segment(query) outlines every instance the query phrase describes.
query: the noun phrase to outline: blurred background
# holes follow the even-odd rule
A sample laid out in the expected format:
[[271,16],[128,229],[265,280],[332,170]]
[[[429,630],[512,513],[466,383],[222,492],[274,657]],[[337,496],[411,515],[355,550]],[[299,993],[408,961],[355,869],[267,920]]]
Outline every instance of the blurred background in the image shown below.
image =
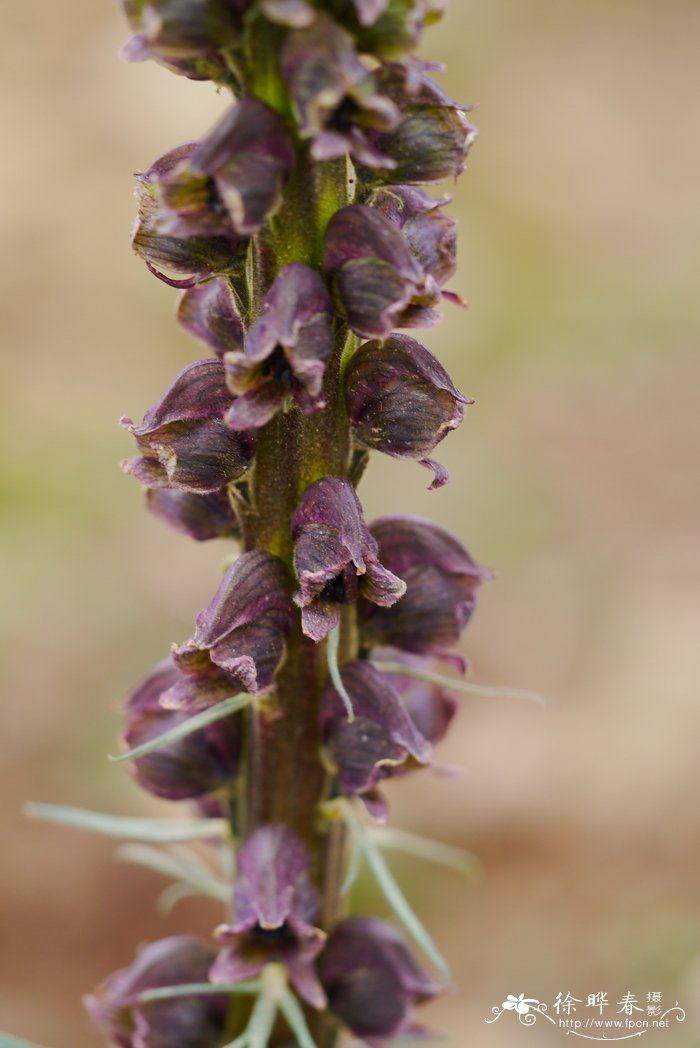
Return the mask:
[[[511,1012],[489,1027],[482,1020],[510,993],[552,1003],[557,993],[662,994],[689,1012],[684,1025],[647,1035],[669,1048],[700,1044],[700,874],[698,461],[700,154],[698,117],[700,8],[695,0],[453,0],[450,17],[427,36],[425,53],[449,65],[441,81],[455,97],[474,102],[481,135],[454,198],[461,231],[461,266],[455,286],[472,304],[467,315],[448,306],[444,323],[425,338],[476,402],[463,427],[438,449],[453,476],[450,487],[428,494],[423,469],[375,457],[362,491],[367,515],[405,511],[426,514],[457,531],[475,557],[498,571],[464,639],[478,682],[533,688],[548,696],[547,709],[496,699],[464,699],[460,717],[438,758],[463,770],[457,779],[422,773],[391,788],[394,824],[466,847],[480,859],[480,876],[469,882],[411,859],[393,866],[454,969],[454,991],[421,1014],[455,1048],[562,1044],[565,1034],[544,1023],[525,1031]],[[210,597],[222,550],[177,537],[144,512],[139,486],[118,470],[132,443],[116,423],[122,412],[140,418],[180,367],[203,353],[172,320],[178,294],[151,278],[129,250],[133,174],[171,146],[205,132],[226,103],[209,85],[193,84],[151,65],[126,65],[115,54],[128,35],[117,4],[23,2],[5,11],[0,47],[2,297],[2,624],[0,1028],[53,1048],[98,1048],[79,997],[110,971],[130,962],[137,942],[183,931],[205,933],[220,919],[217,905],[190,899],[166,918],[153,908],[164,881],[152,872],[114,862],[112,842],[23,820],[19,808],[29,799],[144,815],[171,810],[139,792],[124,769],[106,763],[120,725],[114,704],[175,641],[187,637],[194,614]],[[363,880],[357,906],[383,908]]]

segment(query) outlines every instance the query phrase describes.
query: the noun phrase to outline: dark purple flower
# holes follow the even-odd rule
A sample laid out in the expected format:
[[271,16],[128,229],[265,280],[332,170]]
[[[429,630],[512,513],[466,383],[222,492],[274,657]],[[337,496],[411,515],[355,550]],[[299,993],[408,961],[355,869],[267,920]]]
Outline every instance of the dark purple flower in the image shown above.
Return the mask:
[[379,90],[399,107],[402,117],[394,129],[373,131],[368,136],[377,151],[393,159],[394,165],[387,173],[391,178],[377,169],[369,178],[388,180],[394,183],[429,184],[456,177],[463,171],[468,151],[476,136],[476,130],[467,120],[464,107],[451,100],[433,80],[413,65],[385,64],[377,75]]
[[157,189],[164,208],[159,220],[162,231],[178,235],[211,235],[220,231],[244,238],[258,231],[280,202],[281,192],[294,166],[295,154],[291,137],[281,117],[256,97],[248,96],[228,108],[215,126],[178,165],[172,167],[159,178]]
[[111,1042],[123,1048],[195,1048],[218,1048],[224,1034],[229,1001],[225,995],[206,995],[182,997],[144,1004],[137,1003],[138,996],[147,990],[162,987],[207,982],[209,968],[215,956],[213,949],[196,938],[183,935],[157,941],[143,947],[130,967],[115,972],[92,994],[83,1000],[92,1019],[106,1034]]
[[434,997],[440,992],[438,986],[413,958],[403,940],[389,924],[370,918],[352,918],[340,922],[335,926],[319,959],[319,973],[332,1010],[356,1036],[372,1048],[382,1048],[394,1043],[397,1037],[411,1038],[425,1036],[425,1031],[412,1023],[413,1006]]
[[[446,735],[458,708],[458,702],[449,689],[401,674],[386,672],[385,675],[399,695],[403,705],[418,731],[433,745],[441,742]],[[416,665],[419,670],[424,665],[424,658],[405,656],[402,661]]]
[[366,601],[361,602],[359,610],[363,638],[368,645],[387,645],[418,654],[441,654],[446,648],[458,641],[474,610],[480,585],[492,577],[490,572],[476,564],[458,540],[447,530],[427,520],[410,516],[387,516],[376,521],[371,528],[383,562],[401,575],[407,586],[407,592],[395,609],[380,609]]
[[377,90],[375,77],[357,55],[352,37],[328,16],[319,12],[312,25],[289,33],[281,51],[281,67],[297,113],[301,137],[313,140],[311,155],[316,160],[327,160],[349,153],[357,162],[370,168],[383,167],[392,168],[395,164],[369,145],[368,131],[387,131],[396,126],[399,118],[399,109]]
[[[137,175],[136,197],[138,202],[138,216],[132,231],[132,247],[158,278],[175,287],[189,287],[215,273],[243,274],[248,241],[236,234],[226,215],[209,211],[207,195],[207,179],[199,178],[199,228],[192,223],[187,227],[180,221],[179,215],[164,204],[159,191],[163,183],[186,165],[197,148],[197,143],[187,143],[173,149],[161,157],[145,172]],[[163,270],[175,273],[179,277],[169,277]],[[192,192],[187,203],[192,212]]]
[[197,615],[194,636],[184,644],[173,648],[173,659],[180,673],[178,679],[161,700],[164,706],[173,709],[210,705],[236,693],[240,689],[255,694],[266,692],[274,686],[275,674],[284,654],[286,638],[291,629],[294,611],[288,592],[287,571],[282,561],[265,550],[254,550],[242,554],[229,568],[209,606]]
[[311,414],[325,407],[321,394],[326,363],[333,350],[332,305],[325,284],[317,272],[300,261],[283,267],[276,277],[264,300],[261,314],[249,330],[244,350],[227,353],[225,363],[229,387],[237,396],[226,416],[226,424],[237,430],[255,430],[269,421],[291,396],[304,414]]
[[199,62],[215,61],[216,53],[233,45],[240,32],[240,0],[149,0],[122,0],[122,5],[134,34],[123,48],[123,56],[132,61],[140,61],[152,58],[188,75],[190,69],[196,74]]
[[326,999],[315,971],[315,959],[325,942],[325,934],[311,924],[318,910],[318,900],[309,875],[311,860],[308,852],[289,827],[282,825],[269,825],[257,829],[239,851],[237,857],[238,877],[234,891],[234,922],[220,927],[215,932],[216,939],[225,946],[210,970],[210,978],[215,983],[232,983],[257,976],[266,964],[274,961],[283,963],[298,994],[313,1007],[323,1008]]
[[428,764],[431,753],[430,743],[418,730],[388,678],[367,662],[357,661],[344,664],[341,670],[343,684],[352,701],[356,719],[349,723],[345,705],[331,682],[326,686],[321,699],[321,729],[324,746],[337,771],[339,787],[342,793],[352,795],[372,794],[376,785],[396,768],[412,758],[420,764]]
[[397,327],[429,326],[437,322],[439,317],[434,308],[442,298],[438,281],[424,270],[400,232],[392,222],[377,210],[365,205],[350,205],[335,213],[327,228],[324,263],[327,272],[333,283],[351,328],[359,335],[369,338],[385,338]]
[[423,190],[413,186],[392,185],[376,189],[367,202],[383,214],[399,228],[412,253],[426,273],[433,277],[441,287],[456,271],[456,238],[457,222],[441,210],[452,201],[448,194],[437,200],[431,197]]
[[240,528],[238,519],[233,511],[229,497],[225,489],[206,494],[199,494],[167,488],[152,488],[146,490],[146,504],[150,512],[176,530],[189,536],[197,541],[205,541],[217,538],[232,539],[240,539]]
[[233,432],[224,425],[223,415],[232,402],[232,395],[225,385],[224,366],[219,360],[205,359],[189,365],[182,370],[156,405],[147,411],[141,424],[136,424],[129,418],[123,418],[120,423],[134,435],[141,456],[123,462],[123,469],[137,477],[146,487],[157,488],[167,487],[194,493],[211,493],[219,491],[246,471],[252,458],[253,447],[249,438]]
[[292,518],[292,531],[295,542],[294,563],[300,587],[294,597],[294,602],[302,608],[302,625],[305,634],[316,641],[322,640],[340,621],[340,605],[353,603],[361,593],[368,602],[388,607],[395,603],[405,591],[404,583],[381,564],[377,556],[377,546],[364,521],[361,506],[351,482],[345,478],[325,477],[308,486]]
[[183,293],[178,310],[178,319],[183,328],[189,333],[202,341],[220,357],[226,352],[241,349],[244,342],[244,327],[234,301],[232,290],[228,278],[218,277],[194,286]]
[[398,458],[416,459],[436,473],[431,488],[439,487],[448,479],[446,470],[426,457],[445,436],[463,421],[464,404],[473,403],[455,388],[447,372],[434,355],[424,346],[408,336],[395,334],[385,340],[366,342],[352,357],[345,376],[345,396],[347,412],[357,438],[366,446]]
[[[219,721],[191,734],[177,742],[134,760],[132,764],[135,776],[142,787],[155,795],[172,800],[192,799],[210,793],[232,781],[238,768],[241,737],[241,713]],[[127,699],[127,714],[123,737],[129,749],[151,740],[186,720],[189,715],[186,711],[164,709],[160,704],[161,696],[178,682],[179,672],[169,657],[157,666]]]

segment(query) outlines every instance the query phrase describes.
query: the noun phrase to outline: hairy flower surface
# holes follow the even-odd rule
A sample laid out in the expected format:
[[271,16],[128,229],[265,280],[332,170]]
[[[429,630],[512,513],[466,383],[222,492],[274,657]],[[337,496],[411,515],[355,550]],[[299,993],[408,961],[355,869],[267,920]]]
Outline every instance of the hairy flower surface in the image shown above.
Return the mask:
[[383,922],[368,918],[352,918],[337,923],[319,960],[320,977],[327,994],[331,1010],[342,1019],[352,1032],[372,1048],[385,1048],[399,1038],[412,1039],[426,1033],[423,1029],[414,1025],[412,1018],[413,1005],[436,996],[440,988],[412,957],[404,941],[392,927]]
[[84,999],[85,1006],[94,1022],[103,1029],[112,1043],[124,1048],[196,1048],[218,1048],[224,1033],[229,998],[222,995],[193,995],[139,1005],[136,999],[144,991],[167,986],[206,982],[215,954],[213,949],[194,937],[184,935],[159,940],[142,947],[132,965],[113,974],[91,995]]
[[478,591],[482,583],[492,577],[490,572],[476,564],[463,546],[449,531],[423,518],[408,516],[386,516],[373,523],[370,530],[378,544],[380,556],[390,569],[400,573],[407,586],[406,594],[395,609],[380,609],[363,600],[360,606],[361,629],[366,642],[371,645],[388,645],[410,652],[425,654],[439,654],[458,641],[475,608]]
[[324,262],[350,326],[356,333],[368,338],[385,338],[397,327],[429,326],[440,319],[434,308],[441,300],[442,295],[437,281],[423,269],[394,223],[376,210],[366,205],[350,205],[337,212],[330,221],[326,234]]
[[442,486],[448,479],[445,469],[426,457],[444,437],[463,421],[464,405],[472,402],[455,388],[445,368],[425,346],[408,336],[395,334],[384,341],[368,341],[354,354],[345,375],[345,399],[349,418],[357,438],[366,446],[397,458],[416,459],[435,472],[432,488]]
[[326,477],[309,485],[292,518],[292,533],[295,541],[294,562],[299,584],[293,600],[302,610],[302,625],[305,634],[316,641],[322,640],[339,623],[341,606],[355,601],[361,593],[368,602],[389,606],[395,603],[405,591],[405,584],[381,564],[377,556],[377,546],[364,521],[361,506],[350,480],[339,477]]
[[265,298],[261,314],[248,331],[244,350],[228,353],[225,358],[228,385],[236,397],[226,416],[226,424],[237,431],[261,428],[292,397],[303,414],[312,414],[325,407],[321,394],[325,365],[333,350],[332,309],[329,294],[319,274],[304,263],[292,263],[282,268]]
[[242,690],[257,694],[267,691],[274,685],[275,672],[285,652],[285,640],[292,626],[293,607],[287,588],[287,573],[283,562],[265,550],[244,552],[229,568],[209,606],[197,615],[195,632],[191,640],[173,649],[173,659],[180,673],[177,681],[164,696],[163,705],[169,708],[188,708],[211,704]]
[[322,1008],[325,1004],[325,996],[315,971],[315,960],[325,941],[325,934],[312,924],[318,908],[318,899],[309,876],[311,860],[307,850],[291,830],[285,825],[268,825],[257,829],[238,852],[238,877],[234,892],[234,922],[219,926],[214,935],[224,948],[211,968],[210,977],[214,983],[231,983],[254,977],[268,963],[275,961],[283,963],[298,994],[313,1007]]
[[146,413],[142,423],[136,425],[130,418],[123,418],[120,423],[135,436],[141,456],[125,461],[122,467],[149,488],[169,487],[192,493],[212,493],[220,490],[245,472],[252,458],[252,446],[249,438],[232,432],[225,425],[222,417],[231,404],[232,396],[226,385],[223,364],[218,360],[206,359],[187,366],[180,372],[158,403]]
[[442,210],[452,199],[447,195],[437,200],[418,187],[405,185],[391,185],[374,190],[368,203],[383,214],[399,228],[412,253],[424,270],[442,286],[456,271],[456,239],[457,223]]
[[[241,741],[241,714],[235,714],[195,732],[178,741],[137,759],[133,763],[135,777],[142,787],[155,795],[172,800],[195,798],[212,792],[233,779],[238,769]],[[177,683],[179,672],[169,657],[157,665],[148,677],[129,695],[123,738],[130,749],[149,741],[188,719],[186,711],[163,709],[160,698]]]

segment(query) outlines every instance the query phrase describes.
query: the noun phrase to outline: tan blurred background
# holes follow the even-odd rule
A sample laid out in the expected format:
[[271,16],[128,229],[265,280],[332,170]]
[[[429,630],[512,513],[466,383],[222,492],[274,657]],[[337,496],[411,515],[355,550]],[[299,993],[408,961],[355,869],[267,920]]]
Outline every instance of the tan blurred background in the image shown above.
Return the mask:
[[[472,884],[412,860],[397,871],[454,968],[455,991],[423,1014],[457,1048],[563,1044],[566,1035],[544,1023],[524,1030],[511,1013],[489,1027],[482,1020],[510,992],[552,1002],[556,994],[660,992],[689,1011],[685,1025],[647,1037],[668,1048],[700,1045],[700,922],[698,453],[700,160],[700,8],[695,0],[453,0],[450,19],[428,36],[426,52],[450,65],[443,82],[456,97],[477,102],[481,136],[455,198],[462,231],[458,289],[473,303],[466,316],[451,308],[443,325],[427,338],[476,403],[462,429],[440,449],[453,477],[451,487],[428,494],[425,473],[416,466],[376,459],[362,491],[368,517],[391,510],[425,513],[458,531],[476,557],[499,571],[464,639],[478,681],[535,688],[549,697],[547,712],[502,700],[468,699],[440,757],[465,769],[454,781],[425,774],[391,789],[395,824],[443,838],[477,853],[483,874]],[[202,353],[172,322],[177,294],[151,278],[129,251],[133,173],[172,145],[203,133],[225,104],[211,89],[115,57],[126,33],[118,6],[77,0],[62,5],[28,0],[5,11],[0,48],[3,381],[2,386],[2,641],[3,649],[0,1028],[54,1048],[88,1048],[102,1043],[81,1012],[80,994],[131,958],[137,941],[189,930],[205,933],[220,918],[214,903],[186,901],[168,918],[154,912],[161,877],[114,862],[111,842],[22,820],[19,807],[27,798],[142,815],[163,810],[105,760],[119,726],[113,704],[189,626],[210,595],[222,551],[172,535],[144,513],[138,486],[117,469],[131,442],[116,424],[121,412],[140,417],[180,366]],[[357,903],[382,909],[365,881]]]

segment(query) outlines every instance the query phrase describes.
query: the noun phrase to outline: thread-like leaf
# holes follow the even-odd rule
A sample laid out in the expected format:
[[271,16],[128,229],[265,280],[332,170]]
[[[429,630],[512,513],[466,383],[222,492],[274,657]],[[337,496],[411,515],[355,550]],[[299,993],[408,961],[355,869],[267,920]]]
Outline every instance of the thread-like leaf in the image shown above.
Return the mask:
[[193,715],[173,728],[125,753],[109,756],[110,761],[119,762],[135,759],[177,742],[191,734],[246,707],[252,700],[252,695],[244,694],[228,698]]
[[0,1032],[0,1048],[41,1048],[41,1047],[32,1042],[25,1041],[4,1033]]
[[167,876],[192,888],[196,893],[208,896],[224,903],[230,903],[232,887],[205,870],[194,862],[173,854],[147,845],[135,844],[121,846],[117,852],[117,857],[125,861],[141,865]]
[[347,818],[357,837],[368,865],[374,875],[379,887],[397,918],[440,973],[446,981],[450,976],[449,968],[433,940],[406,899],[378,849],[365,832],[361,824],[348,809]]
[[296,997],[286,988],[279,1001],[280,1008],[285,1017],[296,1040],[298,1048],[318,1048],[307,1025],[303,1012]]
[[340,624],[332,629],[328,635],[326,648],[328,668],[332,683],[342,700],[347,712],[347,718],[349,722],[354,721],[355,717],[352,701],[343,683],[338,664],[338,654],[340,638]]
[[249,1048],[267,1048],[277,1013],[278,1001],[263,991],[256,1001],[245,1036]]
[[228,823],[223,819],[200,819],[178,820],[137,818],[112,815],[78,808],[31,802],[24,807],[25,814],[30,817],[60,825],[83,830],[107,836],[155,844],[162,843],[172,843],[211,838],[224,838],[228,832]]
[[379,660],[373,662],[376,668],[386,673],[400,675],[409,677],[444,688],[453,692],[478,696],[511,698],[518,700],[533,702],[542,706],[546,706],[546,699],[539,693],[527,690],[478,684],[438,674],[399,662],[386,662]]
[[238,994],[249,995],[259,993],[261,988],[260,979],[232,984],[220,984],[204,983],[182,984],[151,989],[142,992],[136,999],[137,1003],[142,1004],[186,996],[205,995]]
[[434,863],[452,869],[465,876],[474,875],[479,861],[470,853],[454,846],[393,827],[380,826],[369,828],[369,836],[382,848],[396,850]]

